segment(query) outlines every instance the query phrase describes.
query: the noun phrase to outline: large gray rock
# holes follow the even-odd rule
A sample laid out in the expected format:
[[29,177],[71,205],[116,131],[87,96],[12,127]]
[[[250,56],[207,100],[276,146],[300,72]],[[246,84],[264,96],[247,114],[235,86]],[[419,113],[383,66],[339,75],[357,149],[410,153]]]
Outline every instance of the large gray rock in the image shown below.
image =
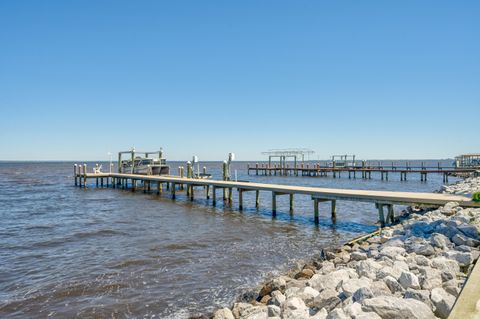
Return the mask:
[[239,318],[243,316],[244,313],[246,313],[247,309],[252,308],[253,308],[253,306],[252,304],[240,302],[241,303],[235,303],[232,309],[232,312],[235,318]]
[[350,277],[348,271],[344,269],[340,269],[332,272],[326,275],[315,274],[308,282],[308,285],[317,290],[320,291],[327,288],[336,289],[343,280],[348,280]]
[[265,306],[253,306],[253,307],[245,309],[240,317],[240,319],[264,319],[268,318],[268,308]]
[[323,290],[314,298],[313,302],[313,306],[318,309],[320,309],[324,308],[328,311],[329,311],[335,308],[341,301],[341,300],[338,295],[337,291],[331,288],[327,288]]
[[445,257],[449,259],[455,260],[460,266],[465,267],[470,265],[474,261],[473,256],[471,252],[470,252],[449,251],[445,253]]
[[360,288],[364,287],[368,287],[372,284],[372,280],[366,277],[360,277],[362,278],[354,279],[350,279],[342,282],[342,283],[341,287],[346,297],[350,297],[351,296]]
[[215,312],[214,315],[213,319],[235,319],[233,314],[231,310],[228,308],[222,308],[224,309],[220,309]]
[[355,318],[359,315],[363,313],[362,307],[360,303],[356,302],[353,303],[343,308],[345,314],[353,318]]
[[359,314],[354,318],[357,319],[382,319],[379,315],[374,312],[365,312],[360,314]]
[[363,287],[361,288],[360,288],[356,291],[355,292],[352,297],[353,302],[360,302],[365,299],[373,298],[374,296],[374,295],[371,289],[367,287]]
[[379,252],[379,255],[388,257],[393,260],[394,260],[396,256],[401,255],[402,255],[406,252],[404,248],[403,247],[387,246],[386,247],[382,247]]
[[428,290],[417,290],[411,289],[409,288],[405,293],[404,297],[418,300],[424,303],[431,308],[432,308],[432,304],[430,298],[430,291]]
[[297,296],[303,300],[307,306],[311,304],[316,296],[320,293],[316,290],[311,287],[306,287],[302,289],[297,293]]
[[441,272],[440,270],[428,267],[422,267],[420,268],[419,269],[419,278],[420,284],[422,289],[430,290],[437,287],[441,287],[443,281],[441,276]]
[[357,261],[366,260],[367,258],[367,254],[359,251],[355,251],[350,254],[350,257],[351,261]]
[[433,246],[441,249],[445,249],[451,245],[451,243],[448,237],[444,235],[439,233],[436,233],[431,236],[430,241]]
[[427,305],[415,299],[404,299],[391,296],[381,296],[368,299],[362,300],[362,310],[366,312],[375,312],[383,319],[435,319],[435,316]]
[[308,309],[305,304],[301,299],[297,297],[293,297],[286,300],[284,304],[282,306],[282,318],[285,319],[306,319],[310,318]]
[[472,238],[476,240],[480,240],[479,235],[478,229],[473,225],[467,224],[463,224],[458,227],[458,228],[462,234],[463,233],[466,236]]
[[394,265],[393,267],[387,266],[384,267],[378,270],[377,275],[377,280],[383,279],[384,278],[390,276],[396,279],[397,281],[400,277],[400,276],[405,269],[402,269],[397,266]]
[[279,306],[280,307],[286,299],[286,296],[282,294],[280,290],[276,290],[271,293],[271,298],[267,304]]
[[267,311],[268,317],[280,317],[281,315],[281,308],[278,306],[274,305],[270,305],[268,306],[267,307]]
[[374,296],[389,295],[391,294],[391,291],[384,281],[380,280],[381,281],[374,281],[370,287],[370,289],[372,292]]
[[420,284],[417,276],[411,272],[405,271],[403,271],[398,281],[402,286],[405,289],[411,288],[416,289],[420,289]]
[[458,263],[454,260],[449,259],[443,256],[439,257],[436,257],[432,259],[432,267],[438,269],[442,271],[448,271],[455,274],[459,272],[460,270]]
[[368,259],[368,260],[361,261],[357,264],[356,269],[357,272],[360,277],[362,276],[367,277],[373,279],[375,279],[378,271],[382,268],[382,265],[372,260]]
[[328,313],[326,309],[324,308],[320,309],[322,310],[317,311],[314,315],[309,318],[311,319],[326,319],[328,315]]
[[349,315],[348,317],[341,308],[336,308],[338,309],[335,309],[331,312],[328,314],[327,319],[351,319]]
[[388,276],[384,278],[383,279],[383,280],[392,293],[403,292],[404,290],[404,289],[400,283],[394,278],[392,276]]
[[439,317],[443,319],[447,318],[455,301],[455,297],[451,295],[441,288],[434,288],[431,293],[430,297],[433,304],[435,308],[435,314]]

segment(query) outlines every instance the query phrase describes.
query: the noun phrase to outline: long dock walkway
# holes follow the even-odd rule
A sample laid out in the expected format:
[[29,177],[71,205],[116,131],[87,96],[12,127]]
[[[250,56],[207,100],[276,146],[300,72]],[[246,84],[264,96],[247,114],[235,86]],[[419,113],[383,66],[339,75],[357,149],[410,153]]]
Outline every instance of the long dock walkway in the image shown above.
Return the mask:
[[[319,202],[331,202],[331,218],[336,220],[336,200],[343,200],[369,202],[375,203],[379,214],[379,221],[382,226],[389,222],[394,222],[394,214],[393,205],[442,205],[454,201],[463,207],[480,207],[480,202],[474,202],[469,197],[445,194],[425,193],[380,191],[340,189],[257,183],[238,181],[203,179],[189,178],[174,176],[162,176],[131,174],[111,173],[83,174],[75,173],[75,185],[86,187],[88,179],[96,179],[96,185],[99,186],[99,179],[102,187],[106,178],[106,185],[115,188],[130,189],[135,192],[140,181],[143,185],[143,192],[152,192],[156,187],[156,194],[164,193],[164,184],[174,200],[177,192],[186,188],[188,198],[194,200],[195,187],[200,186],[206,190],[206,199],[212,199],[212,204],[216,205],[218,188],[223,190],[223,200],[232,203],[232,191],[235,187],[238,191],[239,210],[243,210],[243,193],[249,191],[256,191],[256,206],[259,207],[259,192],[263,191],[272,193],[272,213],[276,216],[277,206],[277,196],[288,195],[290,200],[290,211],[293,211],[293,202],[295,194],[311,196],[314,206],[314,222],[319,223]],[[386,219],[384,208],[387,208]]]
[[399,173],[401,182],[407,180],[407,174],[418,174],[421,181],[426,181],[428,174],[443,174],[443,182],[448,182],[448,177],[458,175],[468,174],[476,171],[476,169],[458,169],[450,167],[414,167],[410,166],[400,167],[395,166],[389,167],[327,167],[316,164],[310,165],[310,164],[293,167],[276,165],[269,166],[268,164],[256,164],[253,166],[248,163],[247,170],[248,174],[260,175],[281,176],[298,176],[327,177],[330,173],[333,178],[341,178],[342,174],[348,175],[348,178],[357,178],[357,174],[364,179],[372,179],[372,173],[379,173],[381,180],[389,180],[389,173]]

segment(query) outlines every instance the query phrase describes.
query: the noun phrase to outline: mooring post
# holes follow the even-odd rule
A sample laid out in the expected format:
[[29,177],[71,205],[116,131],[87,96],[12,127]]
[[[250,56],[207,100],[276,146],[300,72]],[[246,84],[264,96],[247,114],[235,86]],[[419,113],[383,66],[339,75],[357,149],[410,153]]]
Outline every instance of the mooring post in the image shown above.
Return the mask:
[[239,204],[239,210],[243,210],[243,191],[242,189],[238,189],[238,194],[239,198],[238,196]]
[[293,212],[294,206],[294,194],[289,194],[290,210],[290,212]]
[[189,185],[190,191],[190,200],[193,201],[194,199],[194,189],[193,184],[191,184]]
[[331,203],[331,217],[333,222],[337,221],[336,220],[336,200],[332,200]]
[[87,186],[87,164],[84,163],[83,169],[84,179],[84,188],[88,187]]
[[395,222],[395,218],[394,213],[393,204],[388,204],[387,207],[388,207],[387,222],[393,223]]
[[[187,178],[189,179],[193,177],[192,175],[193,175],[192,169],[192,165],[190,161],[188,161],[187,164]],[[190,194],[192,190],[192,188],[190,184],[187,184],[187,196],[190,196]]]
[[216,187],[214,186],[212,186],[212,205],[215,206],[216,206]]
[[77,180],[77,164],[74,164],[74,185],[76,186],[78,185]]
[[132,179],[132,192],[135,192],[136,188],[136,183],[138,182],[134,179]]
[[104,178],[103,177],[101,178],[100,179],[102,189],[104,186]]
[[272,215],[275,216],[276,216],[276,193],[274,192],[272,192]]
[[377,205],[378,209],[379,217],[379,221],[382,228],[385,226],[385,222],[383,206],[385,205],[381,204],[378,203]]
[[160,181],[158,181],[157,184],[157,195],[160,195],[162,192],[162,186]]
[[172,184],[171,187],[171,194],[172,200],[174,200],[176,196],[175,194],[176,186],[175,188],[175,183],[170,183]]
[[319,200],[316,198],[314,198],[314,220],[315,224],[319,224]]
[[260,191],[258,190],[256,190],[256,202],[255,204],[257,209],[259,206],[259,197]]
[[[224,181],[226,181],[228,178],[228,166],[227,161],[225,161],[223,162],[222,171],[222,176]],[[227,193],[226,195],[227,190],[224,186],[223,188],[223,200],[226,201],[227,199]]]
[[210,197],[209,193],[210,187],[209,185],[206,185],[206,199],[208,200]]

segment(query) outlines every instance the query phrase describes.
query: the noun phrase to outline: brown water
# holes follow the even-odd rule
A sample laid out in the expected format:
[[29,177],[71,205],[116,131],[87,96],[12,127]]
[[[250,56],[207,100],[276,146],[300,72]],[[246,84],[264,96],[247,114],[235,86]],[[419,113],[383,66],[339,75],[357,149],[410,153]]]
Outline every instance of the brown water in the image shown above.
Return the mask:
[[[191,315],[211,311],[216,307],[228,305],[241,294],[260,283],[267,276],[288,269],[298,260],[311,257],[323,247],[332,246],[375,229],[376,212],[372,204],[341,202],[337,205],[337,223],[332,225],[326,205],[318,227],[314,225],[311,199],[306,196],[295,196],[295,215],[288,214],[288,198],[281,196],[278,202],[278,215],[273,220],[270,210],[270,193],[261,194],[261,208],[255,209],[253,194],[245,193],[245,208],[242,213],[235,209],[237,201],[234,196],[234,208],[223,207],[221,200],[214,209],[199,190],[194,202],[187,201],[183,193],[177,194],[177,201],[172,201],[167,194],[160,196],[119,190],[90,188],[85,190],[74,187],[71,175],[73,163],[2,163],[0,165],[0,318],[15,318],[75,317],[84,318],[185,318]],[[430,175],[428,182],[422,183],[413,174],[405,183],[391,175],[389,182],[381,181],[374,175],[372,180],[295,177],[268,177],[246,176],[245,163],[237,163],[232,169],[238,170],[239,179],[263,182],[348,188],[423,191],[431,191],[441,186],[441,176]],[[207,163],[208,170],[219,177],[221,163]]]

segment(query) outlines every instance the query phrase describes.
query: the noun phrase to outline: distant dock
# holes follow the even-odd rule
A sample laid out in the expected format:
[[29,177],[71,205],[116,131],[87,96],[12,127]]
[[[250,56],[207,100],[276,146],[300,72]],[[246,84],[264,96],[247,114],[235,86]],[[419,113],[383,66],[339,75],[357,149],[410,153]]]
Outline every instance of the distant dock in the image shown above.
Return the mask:
[[169,193],[172,199],[176,198],[176,193],[185,190],[189,199],[193,201],[195,194],[195,188],[200,187],[208,200],[215,206],[217,201],[217,190],[223,190],[223,201],[232,204],[233,188],[238,190],[238,204],[239,210],[243,210],[243,193],[253,190],[256,194],[255,206],[260,206],[260,191],[272,193],[272,213],[275,217],[277,210],[277,197],[282,195],[289,196],[289,210],[293,214],[293,207],[294,195],[309,195],[313,202],[314,219],[315,223],[319,224],[319,202],[331,202],[331,207],[330,211],[332,220],[335,221],[337,216],[336,204],[338,200],[370,202],[375,204],[378,210],[379,223],[383,226],[395,221],[393,205],[427,205],[440,206],[450,202],[458,202],[461,207],[480,207],[480,202],[474,202],[469,197],[445,194],[359,190],[324,188],[246,182],[242,181],[220,180],[201,179],[176,176],[111,173],[87,173],[87,165],[74,165],[74,177],[76,186],[86,188],[89,180],[94,180],[97,187],[110,187],[118,189],[135,191],[142,188],[144,193],[155,193],[159,195],[165,192]]
[[420,177],[420,181],[427,181],[428,174],[443,174],[443,182],[448,182],[448,176],[460,176],[475,172],[476,168],[459,168],[435,166],[411,166],[407,164],[404,166],[369,166],[367,165],[348,167],[323,166],[319,164],[301,164],[292,166],[276,164],[257,163],[253,165],[248,163],[247,170],[249,175],[290,176],[328,177],[339,178],[343,177],[352,178],[372,179],[372,173],[379,173],[381,180],[389,180],[389,174],[399,174],[401,181],[407,181],[407,175],[418,174]]

